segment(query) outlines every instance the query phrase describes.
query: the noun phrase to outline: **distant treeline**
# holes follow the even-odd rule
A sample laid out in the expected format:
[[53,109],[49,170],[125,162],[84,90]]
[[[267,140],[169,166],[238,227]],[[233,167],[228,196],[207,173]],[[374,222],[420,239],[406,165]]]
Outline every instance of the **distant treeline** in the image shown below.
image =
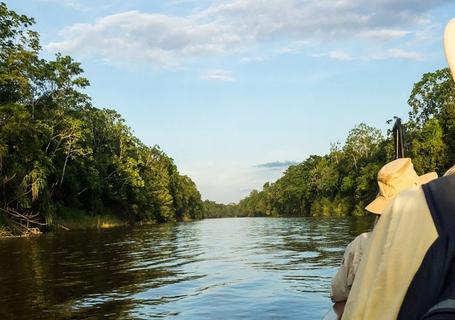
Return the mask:
[[240,217],[249,216],[244,212],[240,211],[240,209],[238,205],[234,203],[226,204],[220,204],[206,199],[203,203],[203,214],[204,218],[223,218]]
[[89,85],[89,81],[81,76],[83,72],[79,64],[70,57],[57,54],[54,60],[48,61],[39,57],[41,49],[38,33],[29,28],[35,23],[33,19],[9,10],[5,3],[0,3],[0,223],[15,228],[38,226],[42,224],[52,225],[56,218],[67,209],[75,208],[89,215],[100,213],[114,214],[124,220],[133,221],[150,220],[160,222],[202,217],[202,204],[201,197],[193,181],[188,176],[180,175],[172,159],[156,146],[148,147],[135,137],[120,115],[114,110],[94,108],[90,99],[82,90]]
[[[385,139],[379,130],[361,123],[350,131],[344,144],[338,143],[331,144],[330,153],[322,156],[312,155],[300,164],[289,167],[282,177],[273,183],[266,183],[261,191],[254,191],[239,203],[239,210],[248,215],[285,216],[326,216],[363,215],[365,205],[377,195],[377,172],[387,162],[393,159],[393,144],[390,131]],[[441,174],[455,163],[455,85],[447,68],[431,73],[424,74],[421,80],[415,84],[408,102],[411,108],[406,126],[406,156],[411,157],[418,173],[420,174],[434,170]]]
[[[225,208],[218,207],[217,212],[222,213],[226,209],[228,217],[235,213],[248,216],[328,216],[365,215],[365,205],[377,195],[377,172],[387,162],[393,159],[393,144],[390,131],[384,138],[379,130],[361,123],[350,131],[345,142],[332,144],[328,155],[313,155],[298,165],[290,166],[281,178],[273,183],[266,183],[261,191],[254,190],[237,205],[230,205]],[[406,126],[406,156],[411,157],[418,173],[436,171],[441,175],[450,167],[455,164],[455,86],[448,68],[424,74],[419,82],[415,84],[408,101],[411,108]]]

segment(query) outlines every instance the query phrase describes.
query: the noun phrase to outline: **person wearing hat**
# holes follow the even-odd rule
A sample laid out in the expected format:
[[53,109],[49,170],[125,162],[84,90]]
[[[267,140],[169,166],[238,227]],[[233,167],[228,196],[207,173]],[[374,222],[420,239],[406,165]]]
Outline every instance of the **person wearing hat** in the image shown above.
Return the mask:
[[[439,202],[434,203],[435,189],[440,193],[435,195],[437,199],[455,199],[455,179],[455,166],[448,170],[444,177],[433,181],[423,186],[419,185],[417,179],[414,174],[414,186],[409,189],[398,194],[393,201],[378,200],[375,205],[384,207],[383,213],[371,236],[367,253],[363,257],[345,307],[342,319],[421,319],[424,313],[431,309],[426,309],[425,295],[433,294],[431,289],[445,281],[444,274],[438,273],[438,269],[427,272],[432,268],[439,268],[441,263],[429,260],[444,254],[448,250],[440,250],[436,255],[434,249],[440,249],[439,232],[441,224],[436,225],[435,212]],[[445,52],[452,74],[455,80],[455,19],[451,19],[445,30],[444,39]],[[447,239],[445,232],[440,241]],[[442,316],[437,319],[447,319]],[[393,187],[388,191],[394,192]],[[441,197],[443,193],[445,198]]]
[[[414,169],[411,159],[407,158],[401,158],[388,163],[382,167],[378,173],[378,178],[379,194],[365,209],[379,218],[387,204],[400,192],[406,189],[429,182],[438,177],[435,172],[429,173],[419,177]],[[331,293],[331,298],[333,302],[340,303],[347,300],[361,260],[367,249],[372,232],[370,231],[357,236],[346,248],[340,267],[332,280]]]

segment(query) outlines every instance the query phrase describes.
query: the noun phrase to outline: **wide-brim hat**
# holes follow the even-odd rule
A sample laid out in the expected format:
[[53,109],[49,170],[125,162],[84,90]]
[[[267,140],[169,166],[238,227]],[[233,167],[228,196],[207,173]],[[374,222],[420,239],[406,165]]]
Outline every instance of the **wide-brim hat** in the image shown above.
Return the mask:
[[445,29],[444,36],[444,45],[445,55],[454,80],[455,80],[455,18],[451,20],[450,20]]
[[409,188],[427,183],[439,177],[436,172],[432,172],[419,176],[417,174],[410,158],[402,158],[390,162],[383,166],[378,173],[378,177],[379,193],[375,200],[366,206],[366,210],[372,213],[380,215],[388,204],[400,192]]

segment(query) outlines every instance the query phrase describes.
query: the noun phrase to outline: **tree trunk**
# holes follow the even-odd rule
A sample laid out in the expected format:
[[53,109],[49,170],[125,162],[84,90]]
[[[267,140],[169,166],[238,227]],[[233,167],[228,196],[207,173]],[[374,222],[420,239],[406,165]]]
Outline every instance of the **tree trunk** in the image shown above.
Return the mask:
[[60,186],[62,185],[65,173],[68,160],[69,159],[70,151],[69,151],[66,156],[64,164],[62,171],[62,175],[60,181]]

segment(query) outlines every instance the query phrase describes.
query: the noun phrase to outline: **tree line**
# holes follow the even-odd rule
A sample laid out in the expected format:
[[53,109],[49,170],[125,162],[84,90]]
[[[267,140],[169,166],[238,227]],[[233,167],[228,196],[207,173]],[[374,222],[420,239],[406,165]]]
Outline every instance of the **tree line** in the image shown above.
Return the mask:
[[[276,182],[265,183],[261,191],[254,190],[236,205],[227,206],[228,216],[331,216],[362,215],[366,214],[364,207],[377,195],[377,173],[384,164],[392,160],[394,152],[391,131],[384,137],[380,130],[362,123],[352,129],[343,143],[331,143],[329,154],[323,155],[311,155],[304,161],[296,165],[290,166]],[[408,121],[405,125],[405,156],[412,158],[416,171],[421,174],[435,170],[440,176],[455,163],[455,85],[449,70],[445,68],[434,72],[426,73],[414,86],[408,101],[410,108]]]
[[[345,142],[332,144],[329,153],[323,156],[313,155],[301,163],[288,168],[282,177],[273,183],[266,183],[261,191],[255,190],[238,204],[239,210],[249,216],[259,215],[270,216],[326,216],[365,215],[364,207],[377,195],[377,172],[387,162],[393,159],[393,144],[390,130],[385,138],[379,130],[364,124],[360,124],[349,132]],[[405,141],[406,156],[412,158],[416,171],[420,174],[434,170],[441,175],[451,166],[455,164],[455,85],[448,68],[423,75],[421,80],[415,84],[408,101],[410,108],[408,121],[406,125]]]
[[90,97],[82,91],[90,84],[79,63],[68,56],[57,54],[54,59],[49,61],[40,57],[41,48],[39,34],[32,29],[34,19],[8,9],[5,3],[0,4],[0,223],[14,229],[21,229],[33,226],[50,225],[68,208],[76,208],[90,215],[105,212],[115,215],[126,221],[153,221],[162,222],[202,217],[202,200],[195,184],[189,177],[179,173],[174,161],[157,146],[148,147],[135,137],[123,118],[114,110],[97,108],[92,105]]

